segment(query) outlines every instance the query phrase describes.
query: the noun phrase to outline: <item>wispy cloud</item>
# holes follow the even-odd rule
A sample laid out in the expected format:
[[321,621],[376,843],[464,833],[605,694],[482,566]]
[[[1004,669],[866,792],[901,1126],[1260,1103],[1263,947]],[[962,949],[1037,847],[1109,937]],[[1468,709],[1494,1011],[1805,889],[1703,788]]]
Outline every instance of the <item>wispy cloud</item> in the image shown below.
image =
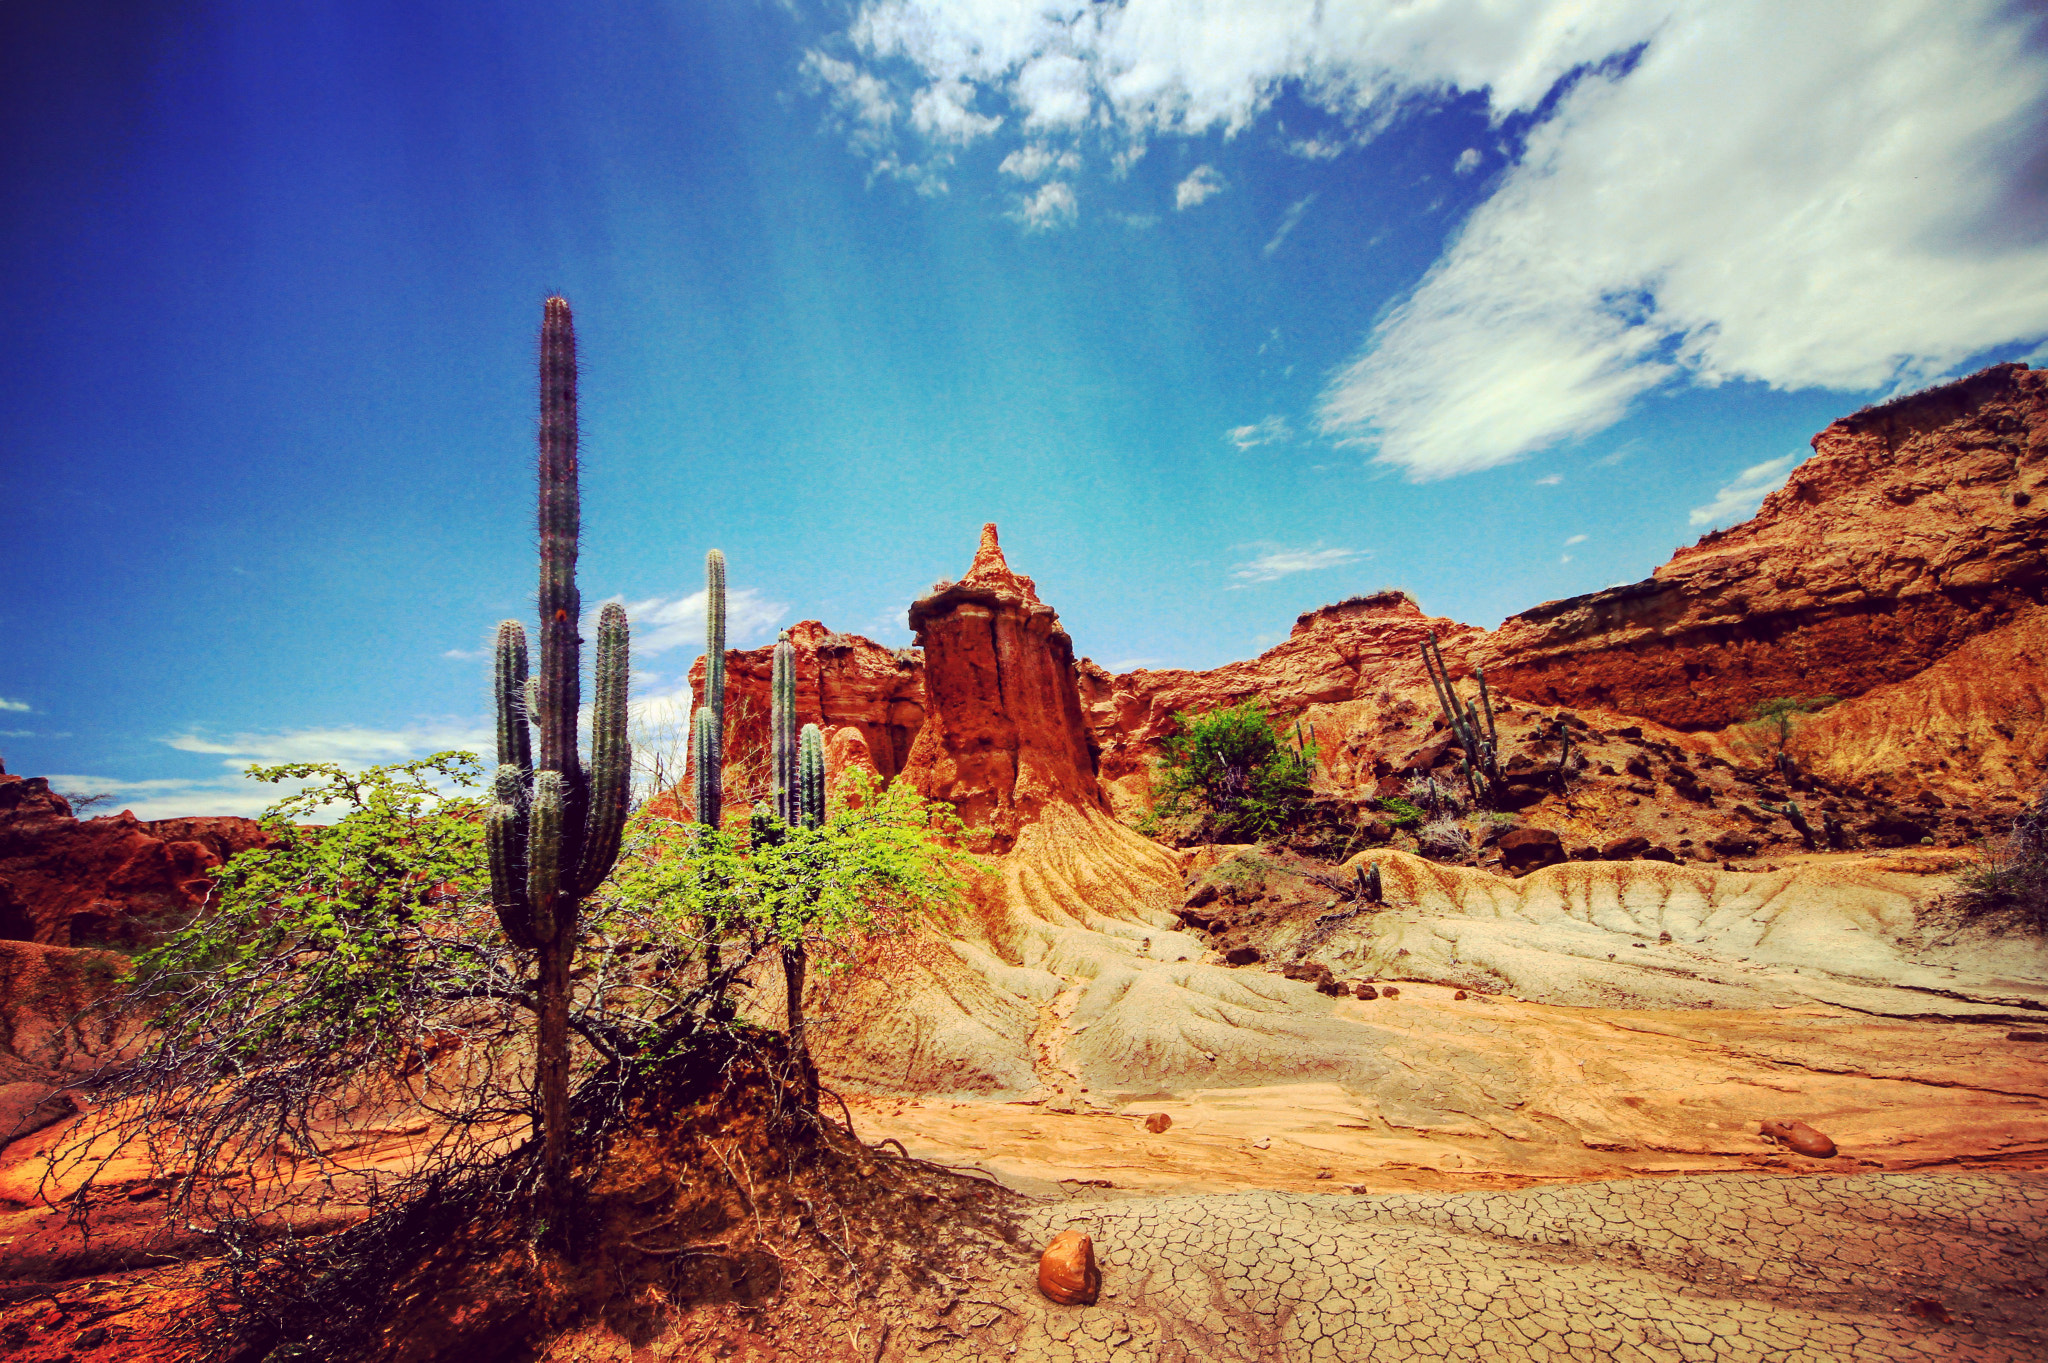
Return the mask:
[[1040,143],[1033,143],[1009,153],[999,165],[998,172],[1028,181],[1037,181],[1054,172],[1071,173],[1081,168],[1081,157],[1072,150],[1055,151]]
[[1198,166],[1175,187],[1175,210],[1182,211],[1197,206],[1224,190],[1225,182],[1221,174],[1211,166],[1206,164]]
[[1576,534],[1565,540],[1565,546],[1570,547],[1587,541],[1589,537],[1585,534]]
[[1800,456],[1795,453],[1748,467],[1733,481],[1720,488],[1712,501],[1689,512],[1688,521],[1691,526],[1721,526],[1745,519],[1754,514],[1764,497],[1785,484],[1790,472],[1800,461]]
[[1313,192],[1289,205],[1271,237],[1262,248],[1262,255],[1272,257],[1319,195]]
[[1465,176],[1474,172],[1482,162],[1482,155],[1477,148],[1467,148],[1457,158],[1453,167],[1454,173],[1460,176]]
[[478,649],[474,650],[454,649],[447,649],[440,655],[445,659],[461,661],[474,661],[488,656],[488,650]]
[[1162,660],[1152,657],[1140,657],[1116,660],[1102,664],[1105,669],[1113,674],[1119,674],[1156,666]]
[[31,713],[33,707],[26,702],[0,697],[0,712],[8,712]]
[[1273,548],[1233,567],[1232,577],[1246,585],[1269,582],[1297,573],[1319,571],[1344,566],[1365,557],[1365,551],[1338,547],[1314,547],[1310,548]]
[[1340,140],[1330,140],[1318,136],[1288,141],[1286,151],[1291,155],[1308,160],[1326,160],[1335,158],[1346,149],[1346,143]]
[[1534,486],[1555,486],[1561,484],[1563,478],[1561,474],[1553,473],[1534,480]]
[[1258,422],[1233,428],[1225,432],[1225,437],[1241,451],[1265,445],[1291,440],[1295,434],[1283,416],[1269,415]]
[[1071,185],[1062,181],[1051,181],[1044,184],[1033,194],[1021,200],[1012,216],[1029,232],[1049,231],[1071,226],[1078,216],[1078,202]]
[[[623,600],[631,626],[632,652],[637,657],[645,657],[684,645],[701,654],[705,640],[706,591],[701,589],[681,597],[655,596],[637,600]],[[749,647],[767,637],[789,608],[785,604],[767,600],[754,588],[741,588],[727,592],[726,631],[729,648]]]

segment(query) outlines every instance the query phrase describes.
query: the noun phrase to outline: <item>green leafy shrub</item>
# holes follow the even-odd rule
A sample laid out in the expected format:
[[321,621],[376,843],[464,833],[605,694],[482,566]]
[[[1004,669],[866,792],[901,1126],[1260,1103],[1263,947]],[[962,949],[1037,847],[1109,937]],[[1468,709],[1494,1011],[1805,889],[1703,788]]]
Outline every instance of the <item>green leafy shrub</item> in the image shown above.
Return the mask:
[[1377,801],[1378,807],[1389,816],[1389,820],[1396,828],[1411,829],[1425,821],[1425,813],[1409,800],[1398,797],[1386,797]]
[[1272,723],[1262,703],[1251,701],[1192,717],[1181,711],[1173,716],[1179,732],[1165,740],[1156,782],[1158,815],[1171,819],[1199,818],[1203,832],[1216,841],[1257,841],[1275,836],[1301,817],[1308,806],[1317,753],[1313,742],[1291,747]]

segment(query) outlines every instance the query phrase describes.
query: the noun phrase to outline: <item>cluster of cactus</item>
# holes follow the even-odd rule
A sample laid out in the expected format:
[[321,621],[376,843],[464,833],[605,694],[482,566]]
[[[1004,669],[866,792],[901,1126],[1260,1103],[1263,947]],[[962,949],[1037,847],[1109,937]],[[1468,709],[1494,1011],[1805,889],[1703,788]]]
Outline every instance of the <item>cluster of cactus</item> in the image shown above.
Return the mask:
[[1474,670],[1479,690],[1479,706],[1459,696],[1442,658],[1433,630],[1420,650],[1445,719],[1463,753],[1461,771],[1476,804],[1484,804],[1501,787],[1498,766],[1498,736],[1489,692],[1482,668]]
[[[606,604],[599,618],[591,751],[587,769],[576,746],[580,692],[581,608],[575,573],[580,529],[575,337],[567,301],[553,296],[545,304],[541,342],[538,500],[540,669],[530,677],[526,634],[518,621],[503,621],[496,638],[494,692],[499,756],[485,830],[493,905],[508,940],[538,954],[538,1034],[536,1080],[545,1169],[551,1191],[561,1194],[567,1170],[569,988],[580,902],[599,886],[617,860],[630,794],[631,752],[626,733],[629,665],[628,619],[618,603]],[[533,761],[529,725],[540,729],[540,761]]]
[[772,813],[783,825],[819,828],[825,818],[825,773],[823,733],[816,724],[803,725],[800,735],[796,727],[795,650],[784,630],[775,646],[771,676],[771,707],[770,724]]

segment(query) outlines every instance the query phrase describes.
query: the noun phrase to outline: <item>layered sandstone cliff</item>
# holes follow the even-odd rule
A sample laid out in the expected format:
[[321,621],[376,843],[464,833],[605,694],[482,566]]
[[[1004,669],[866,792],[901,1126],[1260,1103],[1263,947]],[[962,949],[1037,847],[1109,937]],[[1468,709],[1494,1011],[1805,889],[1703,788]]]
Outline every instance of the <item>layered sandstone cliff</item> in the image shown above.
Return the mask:
[[[817,620],[796,622],[785,631],[795,651],[797,725],[818,724],[839,753],[850,755],[864,748],[869,764],[884,777],[893,777],[904,765],[925,718],[924,661],[916,649],[891,649],[864,637],[834,632]],[[727,652],[726,747],[729,768],[766,751],[774,647]],[[700,655],[689,674],[693,708],[703,701],[704,661]]]
[[2048,373],[2003,363],[1965,379],[1838,420],[1812,439],[1814,453],[1747,523],[1706,536],[1639,583],[1534,608],[1509,619],[1486,643],[1481,658],[1498,688],[1533,701],[1614,709],[1685,729],[1714,729],[1743,718],[1759,700],[1788,695],[1852,696],[1905,680],[2048,598]]

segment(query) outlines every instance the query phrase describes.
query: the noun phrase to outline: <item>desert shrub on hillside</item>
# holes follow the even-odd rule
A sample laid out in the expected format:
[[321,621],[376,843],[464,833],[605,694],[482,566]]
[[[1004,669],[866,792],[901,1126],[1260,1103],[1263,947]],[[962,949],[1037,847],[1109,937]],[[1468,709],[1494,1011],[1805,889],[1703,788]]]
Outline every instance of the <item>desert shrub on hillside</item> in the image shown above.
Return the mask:
[[1263,705],[1254,701],[1193,716],[1176,712],[1177,733],[1165,740],[1157,773],[1155,814],[1167,819],[1201,819],[1206,835],[1217,841],[1256,841],[1278,835],[1307,811],[1317,752],[1312,741],[1292,746],[1273,725]]
[[1958,875],[1959,889],[1952,900],[1967,919],[2008,915],[2019,927],[2048,936],[2048,786],[2044,786],[2032,804],[2020,815],[2004,838],[1989,840],[1982,845],[1983,861]]
[[[96,1086],[116,1143],[137,1143],[158,1168],[177,1170],[171,1200],[202,1219],[243,1218],[281,1200],[308,1177],[324,1177],[336,1195],[400,1201],[507,1159],[535,1127],[532,950],[507,940],[490,900],[475,757],[455,752],[352,774],[328,763],[252,769],[255,779],[313,782],[270,808],[262,820],[273,841],[222,866],[208,912],[139,960],[128,1001],[146,1018],[149,1043],[140,1058]],[[577,1111],[602,1120],[605,1093],[647,1064],[666,1063],[738,1025],[725,1001],[756,961],[795,940],[810,943],[824,971],[845,961],[856,938],[893,929],[952,903],[973,859],[944,845],[959,823],[905,786],[879,790],[860,772],[818,828],[787,829],[775,847],[752,847],[730,835],[642,810],[628,823],[617,867],[580,915],[569,1026]],[[352,1167],[332,1155],[336,1127],[408,1112],[420,1123],[409,1163]]]
[[1734,735],[1736,748],[1753,759],[1766,762],[1782,772],[1790,761],[1788,746],[1796,729],[1808,718],[1836,702],[1835,696],[1806,697],[1785,696],[1766,699],[1751,707],[1747,720]]

